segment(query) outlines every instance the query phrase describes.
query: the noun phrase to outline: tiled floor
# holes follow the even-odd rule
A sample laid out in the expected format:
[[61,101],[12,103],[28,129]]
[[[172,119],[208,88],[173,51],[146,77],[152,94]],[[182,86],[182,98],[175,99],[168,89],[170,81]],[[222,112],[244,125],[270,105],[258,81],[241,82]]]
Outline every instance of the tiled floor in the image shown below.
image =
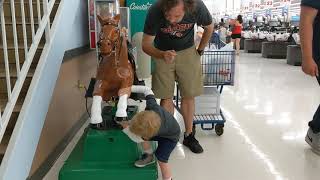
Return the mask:
[[[261,58],[261,54],[243,54],[237,58],[235,86],[225,88],[221,98],[222,108],[227,119],[224,136],[219,137],[212,131],[197,130],[197,136],[205,151],[203,154],[197,155],[184,148],[185,154],[184,160],[175,151],[170,162],[173,170],[175,180],[212,180],[216,179],[227,180],[320,180],[320,157],[313,153],[304,141],[304,137],[307,130],[307,123],[312,117],[320,101],[320,89],[315,79],[306,76],[301,72],[301,68],[287,65],[285,60],[273,60]],[[56,180],[60,168],[81,135],[82,129],[44,179],[49,180]],[[181,116],[177,115],[178,121],[182,124]]]

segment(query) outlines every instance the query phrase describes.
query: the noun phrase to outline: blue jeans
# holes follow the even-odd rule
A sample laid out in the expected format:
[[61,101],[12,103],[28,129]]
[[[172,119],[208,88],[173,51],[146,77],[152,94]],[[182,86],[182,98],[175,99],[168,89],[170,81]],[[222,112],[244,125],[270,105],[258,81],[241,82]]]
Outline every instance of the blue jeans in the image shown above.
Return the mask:
[[[314,115],[313,120],[309,122],[309,126],[313,131],[315,133],[319,133],[320,131],[320,104],[315,114]],[[320,86],[320,77],[317,77],[317,79]],[[319,73],[320,71],[320,65],[319,67]]]
[[172,152],[176,146],[177,144],[177,142],[175,142],[172,140],[166,138],[155,136],[157,137],[154,137],[150,140],[156,141],[158,142],[158,146],[155,152],[155,155],[158,160],[159,161],[164,163],[168,163],[169,158]]

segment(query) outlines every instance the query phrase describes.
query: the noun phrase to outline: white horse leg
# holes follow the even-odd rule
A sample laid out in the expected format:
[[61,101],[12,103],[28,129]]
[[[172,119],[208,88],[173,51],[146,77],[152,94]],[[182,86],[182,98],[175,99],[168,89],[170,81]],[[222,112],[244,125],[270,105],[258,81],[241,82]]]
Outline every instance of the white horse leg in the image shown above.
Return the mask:
[[127,117],[127,111],[126,113],[127,106],[127,102],[128,96],[129,95],[125,94],[121,96],[120,95],[119,100],[117,106],[116,117]]
[[101,114],[101,109],[102,97],[100,96],[94,96],[93,99],[93,101],[91,109],[91,118],[90,123],[93,124],[98,124],[103,122],[103,120]]

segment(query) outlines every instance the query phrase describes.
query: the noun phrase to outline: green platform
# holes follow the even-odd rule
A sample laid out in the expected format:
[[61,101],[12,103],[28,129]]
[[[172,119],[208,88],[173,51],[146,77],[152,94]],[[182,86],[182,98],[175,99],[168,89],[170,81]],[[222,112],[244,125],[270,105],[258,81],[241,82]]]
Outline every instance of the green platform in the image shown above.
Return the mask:
[[[122,131],[115,128],[110,124],[112,118],[111,114],[115,112],[109,108],[104,108],[103,112],[103,116],[106,126],[106,130],[96,130],[91,128],[87,128],[82,137],[60,171],[59,176],[59,180],[127,180],[134,179],[153,180],[157,180],[158,176],[158,173],[156,164],[151,165],[144,168],[138,168],[134,167],[134,163],[141,154],[141,151],[138,145],[130,140]],[[136,107],[128,107],[129,111],[128,114],[129,118],[135,114],[137,109]]]

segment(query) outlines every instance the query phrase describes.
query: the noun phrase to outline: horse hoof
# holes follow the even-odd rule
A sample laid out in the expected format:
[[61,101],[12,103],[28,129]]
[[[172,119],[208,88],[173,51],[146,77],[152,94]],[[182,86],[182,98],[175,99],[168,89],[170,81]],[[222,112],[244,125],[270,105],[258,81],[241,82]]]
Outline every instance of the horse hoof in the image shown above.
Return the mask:
[[115,121],[117,122],[128,121],[128,118],[126,117],[115,117]]
[[90,127],[93,129],[99,130],[103,130],[103,124],[101,123],[97,123],[99,124],[90,124]]

